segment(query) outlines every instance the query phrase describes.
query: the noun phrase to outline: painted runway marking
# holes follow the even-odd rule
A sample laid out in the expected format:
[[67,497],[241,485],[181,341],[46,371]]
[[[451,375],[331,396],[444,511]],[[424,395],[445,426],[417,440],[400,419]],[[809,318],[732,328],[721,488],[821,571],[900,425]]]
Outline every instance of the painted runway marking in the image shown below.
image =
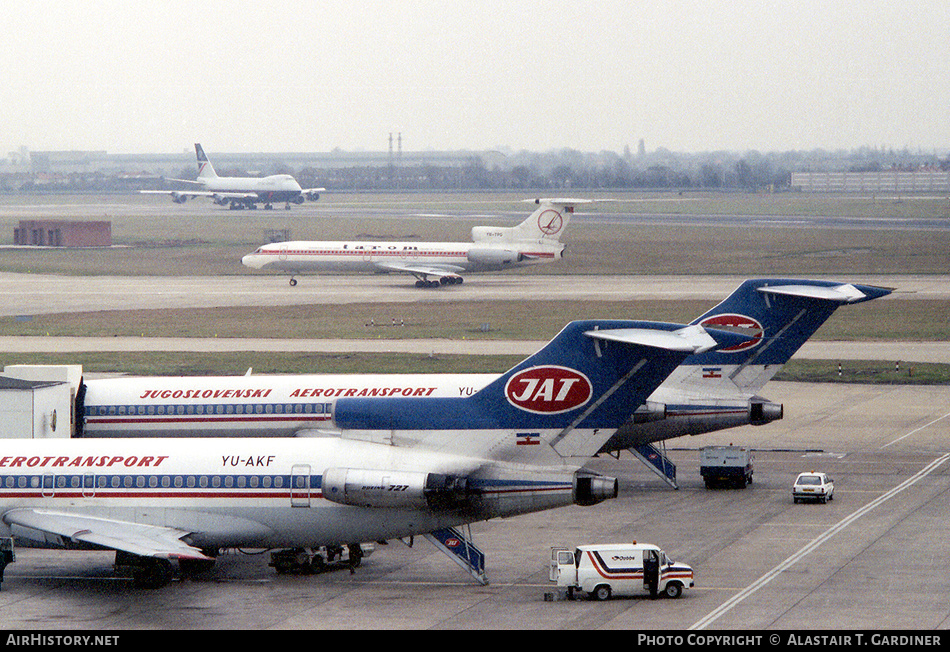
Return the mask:
[[769,583],[776,577],[815,550],[832,537],[875,508],[913,485],[936,470],[950,458],[950,452],[936,459],[917,473],[833,526],[818,537],[814,539],[784,561],[731,598],[705,617],[692,625],[689,629],[704,629],[714,622],[744,600]]
[[879,450],[882,450],[920,431],[925,429],[934,424],[939,422],[948,417],[950,417],[950,412],[940,417],[916,429],[911,431],[904,435],[898,438],[893,440],[882,446]]

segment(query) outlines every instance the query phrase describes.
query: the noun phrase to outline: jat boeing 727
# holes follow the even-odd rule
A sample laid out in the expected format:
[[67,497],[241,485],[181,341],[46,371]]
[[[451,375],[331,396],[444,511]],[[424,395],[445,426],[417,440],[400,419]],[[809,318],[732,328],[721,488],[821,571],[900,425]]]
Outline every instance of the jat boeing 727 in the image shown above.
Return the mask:
[[161,194],[170,196],[175,203],[184,203],[188,198],[203,197],[211,198],[217,205],[229,205],[231,209],[256,208],[258,203],[263,204],[265,209],[272,209],[274,203],[285,202],[285,207],[289,209],[291,204],[302,204],[306,199],[317,200],[324,188],[302,189],[298,182],[289,174],[280,174],[263,177],[224,177],[218,176],[200,144],[195,144],[198,169],[197,180],[173,179],[167,180],[199,186],[201,190],[144,190],[139,192],[146,194]]
[[[211,564],[220,549],[234,547],[306,549],[343,544],[356,551],[361,543],[420,535],[438,537],[449,528],[495,517],[510,517],[573,504],[591,505],[617,496],[618,480],[588,472],[583,466],[687,356],[716,348],[741,346],[749,336],[695,326],[612,320],[570,322],[548,345],[469,397],[446,398],[423,396],[350,397],[337,399],[322,432],[309,437],[202,439],[141,438],[8,440],[0,453],[0,537],[18,537],[45,545],[115,549],[117,565],[131,567],[139,585],[160,586],[170,580],[172,559],[193,567]],[[457,537],[451,534],[445,546],[459,548]]]
[[295,275],[310,272],[329,272],[352,273],[363,272],[386,273],[393,272],[409,274],[417,278],[416,286],[421,288],[462,283],[462,273],[496,271],[557,261],[563,256],[564,246],[560,240],[576,205],[592,201],[580,199],[537,199],[538,208],[522,223],[513,227],[476,226],[472,230],[472,243],[448,242],[305,241],[280,242],[261,246],[254,252],[243,257],[242,262],[247,267],[291,274],[290,285],[296,285]]

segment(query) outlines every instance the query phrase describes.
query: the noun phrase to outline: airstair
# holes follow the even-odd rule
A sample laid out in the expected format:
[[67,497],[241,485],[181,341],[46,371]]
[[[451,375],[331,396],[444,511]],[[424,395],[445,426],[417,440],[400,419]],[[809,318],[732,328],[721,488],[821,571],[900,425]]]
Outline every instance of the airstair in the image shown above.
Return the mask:
[[476,581],[483,585],[487,585],[488,581],[485,571],[485,555],[472,542],[471,530],[469,525],[463,526],[465,533],[454,527],[448,527],[425,534],[426,538],[469,573]]
[[675,489],[679,489],[676,480],[676,466],[667,458],[665,443],[661,441],[662,449],[658,448],[654,445],[649,443],[639,445],[629,448],[630,452],[637,457],[668,484]]

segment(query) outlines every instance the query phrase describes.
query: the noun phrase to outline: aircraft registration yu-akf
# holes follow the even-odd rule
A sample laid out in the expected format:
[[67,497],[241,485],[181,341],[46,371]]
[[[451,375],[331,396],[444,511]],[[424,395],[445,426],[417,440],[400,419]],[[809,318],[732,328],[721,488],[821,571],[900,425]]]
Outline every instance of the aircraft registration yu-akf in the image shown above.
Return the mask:
[[[254,375],[223,377],[129,377],[86,380],[74,410],[80,416],[79,431],[86,437],[270,436],[275,437],[308,436],[330,422],[336,400],[347,398],[422,397],[467,397],[498,378],[495,374],[312,374],[304,375]],[[730,296],[691,323],[750,334],[751,339],[744,345],[689,356],[636,410],[613,437],[606,441],[601,452],[614,452],[686,435],[695,435],[743,425],[761,425],[783,418],[783,406],[758,395],[762,388],[840,306],[864,302],[890,294],[891,289],[822,280],[772,279],[745,280]]]
[[475,226],[471,231],[472,242],[293,241],[266,244],[241,259],[244,265],[251,268],[291,274],[290,285],[296,285],[295,275],[313,272],[357,273],[362,272],[385,273],[395,272],[409,274],[417,278],[416,286],[422,288],[463,283],[462,273],[495,271],[552,262],[562,258],[565,246],[560,239],[576,206],[594,200],[553,198],[531,200],[539,206],[526,220],[514,227]]
[[218,205],[228,205],[231,209],[256,208],[259,203],[263,204],[265,209],[272,209],[274,203],[285,202],[285,206],[288,210],[291,204],[302,204],[307,199],[315,201],[326,188],[316,188],[302,189],[298,182],[290,174],[280,174],[263,177],[224,177],[218,176],[200,144],[196,143],[195,147],[197,159],[198,173],[197,180],[167,179],[171,181],[199,186],[201,190],[141,190],[141,194],[161,194],[170,196],[175,203],[184,203],[188,198],[203,197],[211,198]]
[[423,535],[490,518],[514,516],[574,504],[591,505],[617,496],[618,480],[585,471],[584,466],[634,410],[689,355],[719,347],[735,347],[748,340],[748,336],[701,327],[638,321],[591,320],[570,323],[546,346],[471,396],[454,398],[414,397],[338,398],[323,436],[288,438],[173,439],[162,438],[5,440],[0,456],[0,535],[34,541],[42,545],[115,549],[116,564],[133,568],[133,577],[143,586],[162,586],[171,579],[171,558],[190,565],[211,563],[220,549],[236,547],[306,549]]

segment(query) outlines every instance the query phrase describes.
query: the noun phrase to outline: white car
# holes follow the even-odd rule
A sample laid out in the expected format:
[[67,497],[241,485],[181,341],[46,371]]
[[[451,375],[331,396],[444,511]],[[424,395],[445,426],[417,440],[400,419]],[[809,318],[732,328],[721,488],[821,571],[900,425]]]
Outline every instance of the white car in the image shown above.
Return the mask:
[[828,474],[820,472],[806,472],[798,475],[793,486],[792,492],[794,501],[796,503],[806,500],[814,500],[824,503],[829,500],[833,500],[834,488],[834,480]]

